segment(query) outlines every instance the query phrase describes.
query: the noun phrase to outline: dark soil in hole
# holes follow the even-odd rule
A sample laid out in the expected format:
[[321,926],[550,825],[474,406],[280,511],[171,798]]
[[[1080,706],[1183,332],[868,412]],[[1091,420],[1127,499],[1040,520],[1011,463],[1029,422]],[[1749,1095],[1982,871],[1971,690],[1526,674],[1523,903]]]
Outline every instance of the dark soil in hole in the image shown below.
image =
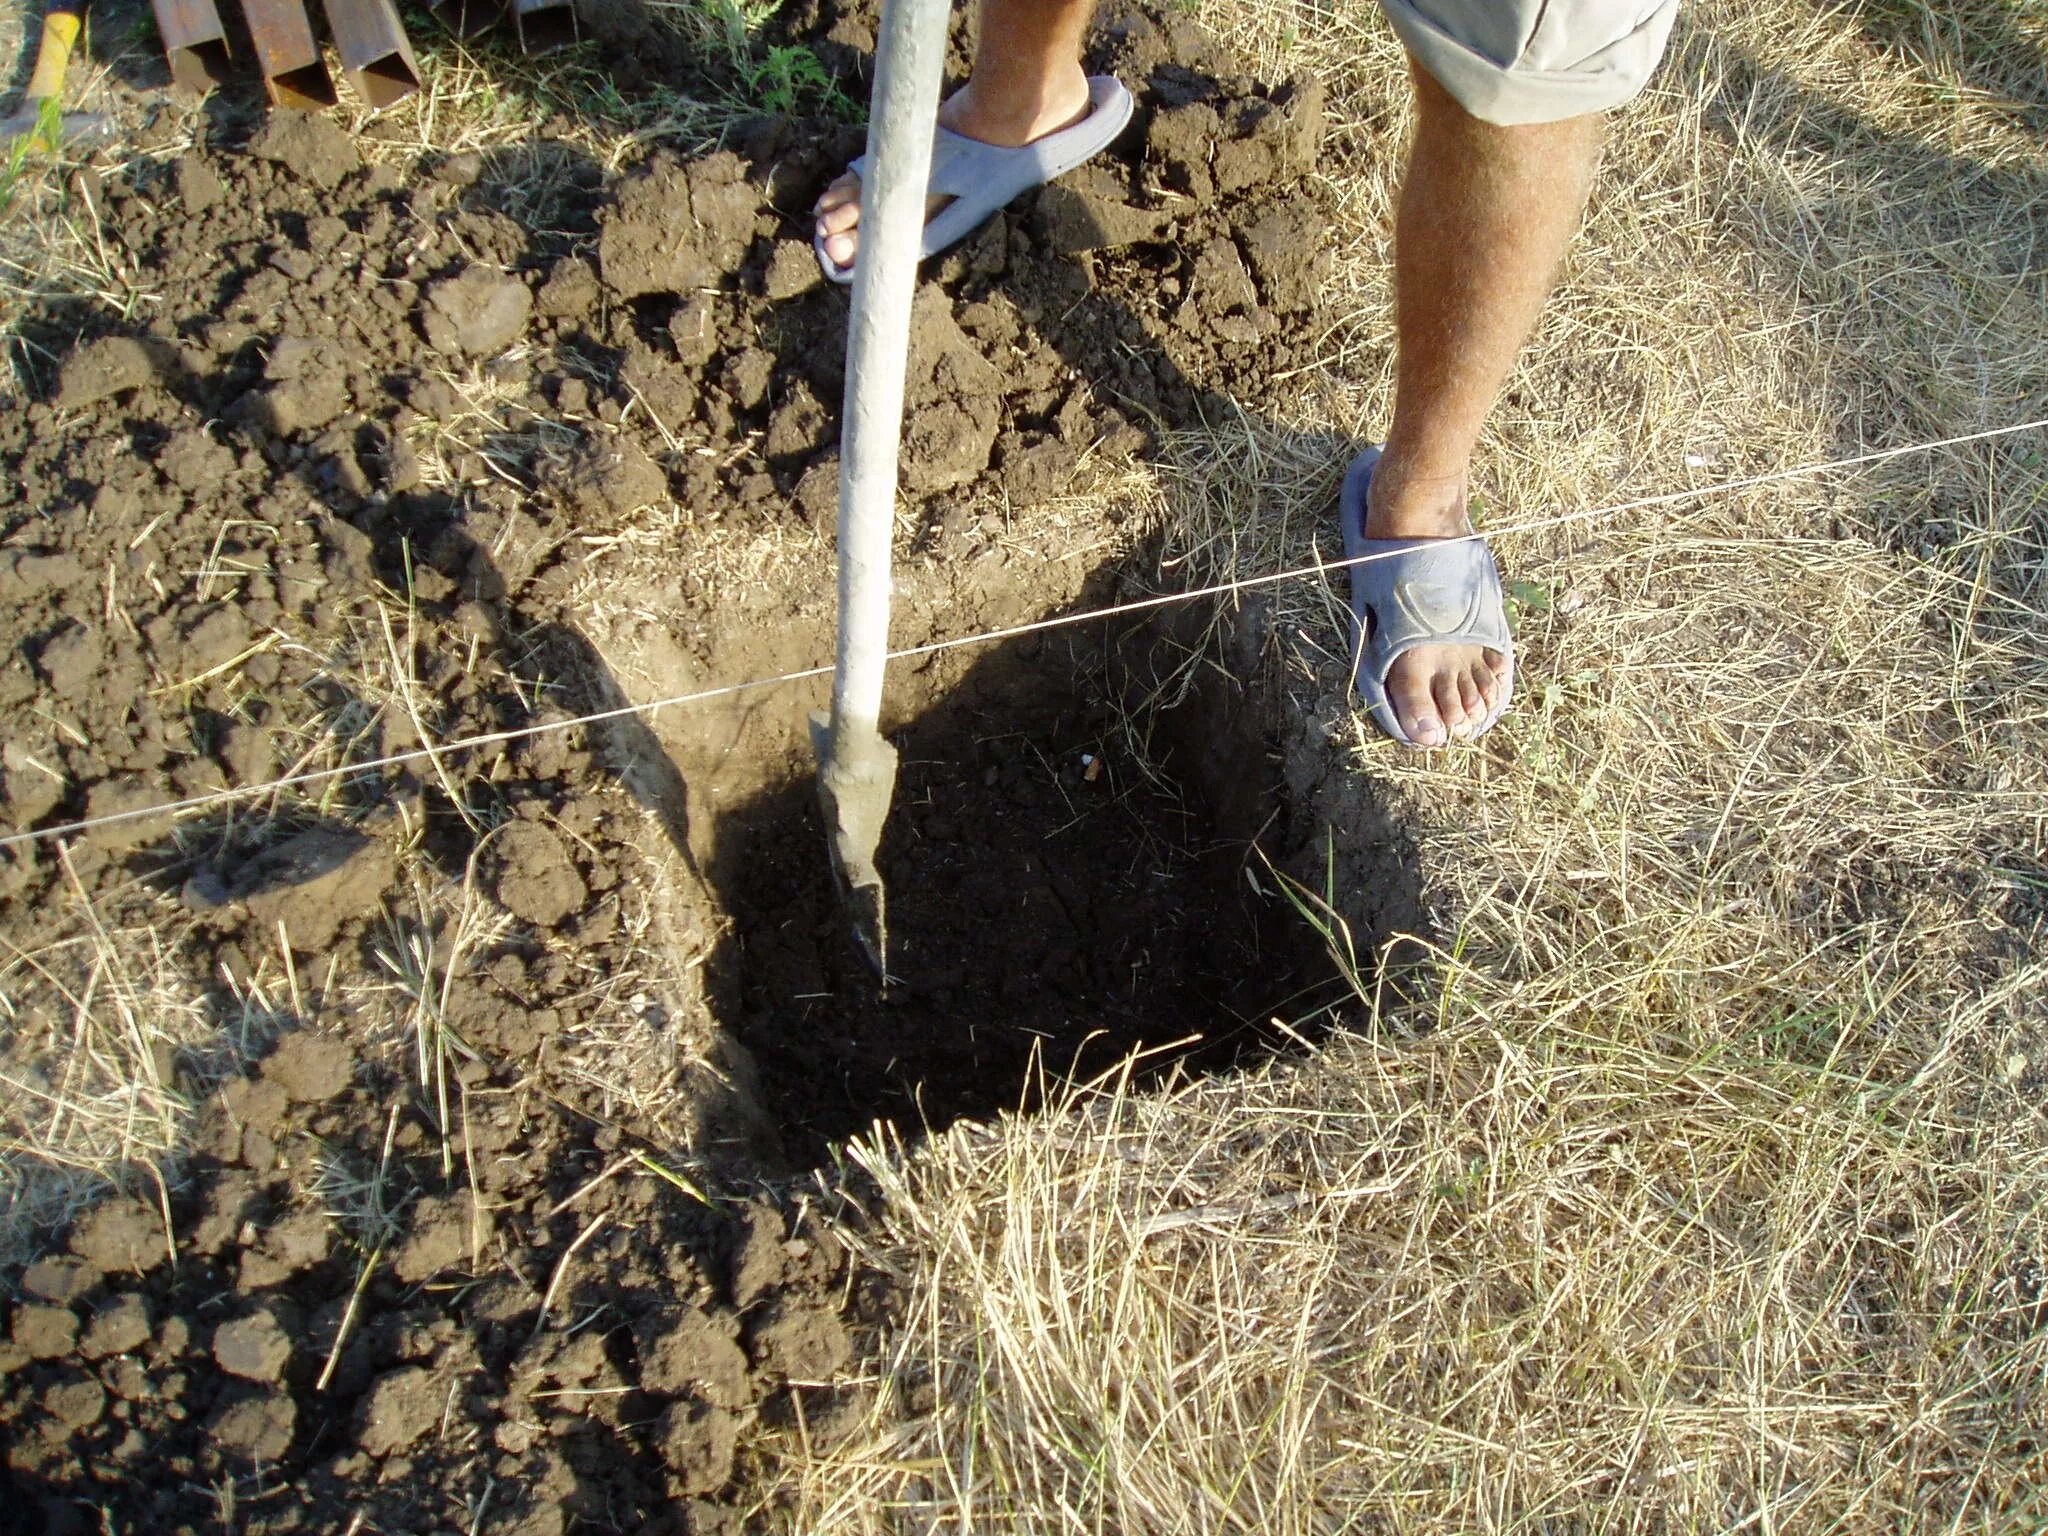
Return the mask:
[[762,1094],[792,1153],[809,1158],[882,1118],[911,1133],[1036,1102],[1044,1087],[1088,1077],[1140,1050],[1152,1050],[1144,1076],[1172,1069],[1206,1071],[1290,1042],[1268,1023],[1276,1009],[1298,1014],[1308,992],[1324,999],[1331,972],[1298,915],[1260,896],[1244,869],[1257,858],[1244,841],[1219,839],[1209,807],[1147,759],[1151,730],[1118,699],[1098,647],[1057,635],[983,662],[965,686],[895,737],[901,756],[895,811],[879,860],[889,889],[891,985],[883,989],[849,939],[846,915],[817,874],[825,842],[808,780],[733,814],[711,873],[736,928],[728,957],[738,1000],[728,1023],[762,1063]]

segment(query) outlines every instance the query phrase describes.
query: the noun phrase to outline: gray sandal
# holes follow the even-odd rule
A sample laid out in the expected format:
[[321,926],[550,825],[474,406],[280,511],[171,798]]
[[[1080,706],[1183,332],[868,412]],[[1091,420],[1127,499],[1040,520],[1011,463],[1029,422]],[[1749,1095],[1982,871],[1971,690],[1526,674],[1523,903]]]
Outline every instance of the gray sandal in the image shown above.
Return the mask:
[[[921,256],[929,257],[960,241],[1015,197],[1078,166],[1102,150],[1119,135],[1133,114],[1134,101],[1127,89],[1111,76],[1089,77],[1091,111],[1079,122],[1015,149],[988,144],[936,127],[928,194],[954,198],[926,224]],[[834,283],[851,284],[859,261],[841,268],[825,253],[823,237],[814,233],[814,248],[823,274]],[[863,176],[868,158],[864,154],[849,165],[856,176]]]
[[1382,732],[1412,749],[1422,747],[1405,734],[1385,694],[1385,680],[1395,660],[1413,647],[1434,644],[1474,644],[1493,649],[1507,659],[1507,676],[1500,701],[1471,734],[1473,740],[1490,729],[1508,707],[1513,683],[1513,648],[1499,572],[1488,547],[1479,539],[1375,539],[1364,536],[1368,488],[1381,451],[1367,447],[1352,464],[1345,477],[1339,506],[1346,560],[1377,556],[1349,566],[1355,686]]

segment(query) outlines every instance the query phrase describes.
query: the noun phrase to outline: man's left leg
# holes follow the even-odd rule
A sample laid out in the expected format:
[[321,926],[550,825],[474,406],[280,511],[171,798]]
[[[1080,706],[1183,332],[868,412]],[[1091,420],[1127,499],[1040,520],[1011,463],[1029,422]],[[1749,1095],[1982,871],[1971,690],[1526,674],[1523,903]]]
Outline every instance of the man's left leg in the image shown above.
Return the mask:
[[[968,83],[939,107],[939,125],[968,138],[1005,148],[1020,148],[1086,117],[1090,102],[1088,81],[1081,62],[1083,41],[1096,0],[981,0],[973,66]],[[852,264],[857,253],[860,210],[860,179],[850,171],[831,184],[815,205],[816,228],[829,260],[842,267]],[[946,200],[935,198],[928,205],[927,216],[934,215]]]

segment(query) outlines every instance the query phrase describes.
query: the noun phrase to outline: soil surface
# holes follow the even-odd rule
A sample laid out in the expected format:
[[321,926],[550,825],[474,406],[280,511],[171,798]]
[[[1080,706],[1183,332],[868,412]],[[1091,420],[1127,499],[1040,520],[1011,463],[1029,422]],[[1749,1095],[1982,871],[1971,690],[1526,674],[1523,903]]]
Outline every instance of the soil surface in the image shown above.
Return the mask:
[[[10,1081],[57,1091],[81,996],[143,964],[204,1001],[220,1043],[157,1054],[163,1081],[197,1105],[187,1144],[158,1178],[144,1167],[18,1270],[0,1360],[0,1432],[13,1509],[47,1532],[714,1532],[746,1528],[761,1436],[844,1433],[861,1402],[844,1369],[890,1305],[882,1277],[851,1273],[829,1228],[860,1209],[795,1177],[878,1116],[910,1129],[1018,1102],[1032,1081],[1202,1033],[1209,1063],[1264,1045],[1266,1010],[1307,983],[1245,877],[1245,806],[1222,806],[1197,761],[1132,731],[1137,646],[1100,635],[1006,646],[904,728],[899,810],[885,847],[903,979],[878,990],[844,935],[807,784],[763,777],[709,828],[663,743],[633,724],[550,732],[0,851]],[[37,313],[0,424],[0,476],[19,490],[0,514],[0,820],[10,832],[111,815],[613,706],[620,692],[574,612],[609,551],[658,537],[679,605],[700,628],[779,633],[774,593],[726,613],[697,575],[740,539],[831,527],[848,295],[818,278],[805,210],[861,139],[839,121],[757,118],[702,154],[664,145],[612,176],[544,128],[516,151],[411,159],[328,118],[251,112],[210,108],[194,151],[83,177],[120,290]],[[1015,205],[926,272],[917,303],[904,473],[920,555],[963,571],[989,551],[988,509],[1022,519],[1209,409],[1271,404],[1312,341],[1326,234],[1313,186],[1322,97],[1313,79],[1248,79],[1187,19],[1121,13],[1098,28],[1091,61],[1134,87],[1138,117],[1103,159]],[[775,25],[860,87],[873,14],[794,4]],[[591,4],[584,19],[628,87],[661,64],[644,15]]]

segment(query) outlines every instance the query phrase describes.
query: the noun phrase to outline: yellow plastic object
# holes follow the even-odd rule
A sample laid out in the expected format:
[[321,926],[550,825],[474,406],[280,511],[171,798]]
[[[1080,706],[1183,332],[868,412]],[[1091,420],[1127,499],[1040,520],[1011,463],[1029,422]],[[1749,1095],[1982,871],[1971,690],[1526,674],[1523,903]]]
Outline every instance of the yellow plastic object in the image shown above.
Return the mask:
[[69,58],[82,28],[82,17],[75,12],[53,11],[45,17],[37,59],[25,95],[27,102],[33,105],[61,95]]

